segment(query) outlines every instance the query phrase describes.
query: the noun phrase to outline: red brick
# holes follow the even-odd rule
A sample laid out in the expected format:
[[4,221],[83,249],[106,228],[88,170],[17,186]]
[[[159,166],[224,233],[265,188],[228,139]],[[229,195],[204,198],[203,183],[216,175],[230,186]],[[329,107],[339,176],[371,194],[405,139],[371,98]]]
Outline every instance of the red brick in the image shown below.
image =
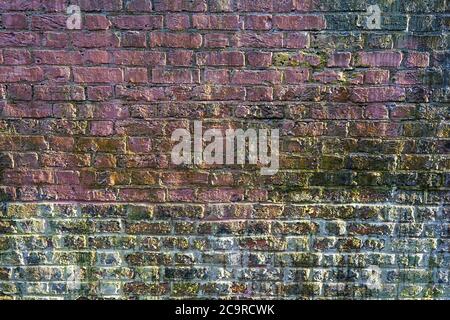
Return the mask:
[[399,134],[400,126],[398,123],[380,122],[366,121],[368,122],[355,122],[350,125],[349,130],[349,136],[356,137],[374,137],[378,138],[383,137],[397,137]]
[[48,48],[65,48],[69,46],[70,42],[69,34],[62,32],[46,31],[48,32],[44,32],[43,40],[43,44]]
[[[80,105],[78,107],[79,116],[88,119],[100,119],[111,120],[128,118],[129,115],[127,106],[118,103],[110,102],[105,103],[101,103]],[[103,89],[100,86],[99,89]]]
[[185,14],[169,14],[165,16],[165,24],[167,28],[171,30],[175,30],[179,31],[189,29],[191,25],[190,23],[190,19],[189,15]]
[[151,51],[138,51],[128,50],[124,51],[123,50],[119,51],[114,51],[112,54],[112,58],[115,64],[123,65],[136,66],[152,66],[165,65],[166,61],[165,53],[161,52]]
[[204,36],[204,46],[208,48],[224,48],[229,46],[230,44],[230,38],[229,34],[217,33],[209,33],[205,35]]
[[273,4],[273,0],[261,0],[257,1],[249,0],[237,0],[237,7],[239,11],[250,12],[272,12],[274,7]]
[[16,167],[39,168],[38,154],[36,153],[15,153],[14,156],[14,163]]
[[370,104],[364,108],[364,114],[366,119],[377,119],[375,120],[388,119],[389,117],[389,110],[387,106],[383,104]]
[[206,190],[200,190],[198,194],[198,200],[202,202],[233,202],[242,201],[244,198],[244,193],[242,189],[210,189]]
[[309,80],[309,69],[303,68],[293,68],[291,69],[286,69],[284,72],[284,82],[288,84],[292,84],[301,83],[305,82]]
[[84,83],[119,83],[123,81],[123,74],[122,70],[118,68],[96,67],[73,67],[74,80],[75,82]]
[[88,99],[94,101],[105,101],[110,100],[113,96],[113,87],[111,86],[89,86],[87,90]]
[[106,16],[102,15],[86,15],[84,18],[84,22],[83,27],[88,29],[89,30],[107,30],[111,27],[111,23],[109,19]]
[[76,143],[75,150],[81,152],[97,152],[120,153],[124,153],[125,149],[125,143],[124,139],[120,138],[115,138],[93,137],[78,137]]
[[118,35],[112,32],[108,31],[97,31],[88,33],[82,32],[77,32],[73,34],[73,46],[81,48],[111,48],[118,47],[120,42]]
[[47,104],[40,104],[36,103],[31,105],[27,103],[18,103],[14,104],[7,104],[5,105],[1,114],[3,117],[10,118],[44,118],[52,116],[52,106]]
[[62,50],[34,50],[33,53],[36,64],[48,64],[63,65],[69,62],[74,65],[81,64],[83,60],[83,57],[81,53],[77,51],[69,52]]
[[146,68],[126,68],[124,72],[124,76],[125,82],[136,83],[147,83],[149,79],[148,78],[148,72]]
[[254,86],[252,87],[247,89],[247,100],[250,101],[272,101],[273,99],[273,88],[271,87],[260,87]]
[[411,68],[424,68],[429,66],[430,60],[429,53],[427,52],[415,52],[412,51],[408,52],[407,57],[405,62],[405,66]]
[[197,100],[222,100],[226,101],[235,100],[242,100],[245,96],[245,89],[241,87],[229,86],[224,85],[220,86],[216,86],[210,87],[212,86],[203,86],[197,87],[194,93],[194,98]]
[[50,136],[52,137],[48,137],[48,141],[50,146],[51,146],[51,150],[56,151],[70,152],[73,151],[74,145],[74,138],[72,137],[66,137]]
[[67,29],[66,20],[67,22],[67,16],[66,16],[62,14],[55,15],[55,14],[47,15],[33,15],[31,18],[31,25],[30,29],[35,30],[63,30]]
[[405,89],[398,87],[359,87],[357,88],[353,88],[351,94],[351,100],[355,102],[388,102],[405,101]]
[[148,102],[160,100],[164,100],[165,96],[164,88],[152,87],[139,87],[129,88],[122,86],[116,86],[116,97],[120,99],[124,99],[128,101],[146,101]]
[[329,67],[335,67],[348,68],[350,65],[351,57],[351,53],[349,52],[337,52],[332,54],[331,54],[328,60],[327,65]]
[[5,49],[4,48],[3,53],[4,64],[9,65],[27,65],[32,63],[33,61],[31,53],[28,50],[24,49]]
[[148,153],[150,152],[152,147],[151,138],[143,137],[129,137],[127,141],[127,150],[133,153]]
[[28,25],[27,18],[26,14],[20,13],[6,13],[2,15],[2,22],[3,26],[7,29],[26,29]]
[[19,83],[21,84],[12,84],[8,85],[8,96],[10,99],[19,100],[26,100],[28,101],[32,99],[32,89],[31,85],[27,84]]
[[130,16],[121,15],[123,16],[112,17],[111,20],[112,23],[116,28],[126,30],[150,30],[159,29],[163,27],[163,16],[153,16],[149,15],[139,16],[134,15]]
[[35,10],[39,9],[40,3],[39,1],[33,0],[17,0],[13,1],[7,0],[1,0],[0,3],[0,9],[7,11],[9,10],[14,11],[28,11]]
[[381,67],[394,67],[398,68],[402,62],[403,56],[400,51],[379,51],[375,52],[361,52],[357,54],[356,59],[355,65],[358,66]]
[[241,32],[243,33],[238,33],[233,37],[232,42],[233,46],[240,47],[259,48],[263,48],[267,50],[269,48],[277,48],[282,47],[283,41],[283,37],[282,33],[269,33],[259,34],[251,32]]
[[391,117],[394,119],[413,119],[415,118],[416,110],[417,109],[415,105],[401,104],[396,104],[392,106],[391,111]]
[[209,11],[214,12],[229,12],[233,11],[233,1],[235,0],[209,0],[209,8],[208,6]]
[[168,52],[167,57],[167,64],[175,66],[189,66],[193,64],[193,59],[194,55],[193,51],[187,50],[176,50]]
[[[52,0],[48,1],[36,0],[34,1],[39,5],[39,9],[40,9],[45,12],[65,12],[67,7],[66,1],[64,0]],[[30,1],[33,2],[33,0]]]
[[297,15],[293,16],[289,15],[275,15],[273,18],[273,24],[274,28],[282,30],[320,30],[325,29],[326,25],[326,19],[321,15]]
[[196,49],[201,47],[202,43],[202,36],[197,33],[174,33],[156,32],[152,32],[150,36],[150,45],[153,47],[183,48],[189,48]]
[[224,69],[206,69],[204,72],[204,81],[207,83],[226,84],[230,83],[230,75],[228,70]]
[[284,39],[284,47],[290,49],[301,49],[308,48],[310,44],[310,42],[309,37],[307,33],[297,32],[293,33],[287,33]]
[[327,70],[321,72],[315,73],[313,74],[313,78],[316,82],[325,83],[331,83],[339,81],[343,81],[343,76],[342,72],[338,72],[333,70]]
[[73,103],[67,103],[61,102],[63,103],[55,103],[51,106],[53,106],[53,117],[58,118],[63,118],[72,119],[76,118],[76,108]]
[[390,74],[388,70],[369,70],[364,73],[364,83],[369,84],[385,84],[389,83],[389,80]]
[[199,70],[183,69],[164,69],[156,68],[152,70],[152,83],[164,83],[168,84],[179,83],[196,83],[200,82]]
[[60,86],[48,85],[39,85],[34,87],[34,98],[38,100],[49,101],[68,101],[72,100],[77,101],[84,101],[85,97],[84,88],[80,86],[64,85]]
[[55,184],[53,172],[49,170],[28,170],[24,171],[8,170],[3,171],[3,179],[6,185],[22,185],[45,184]]
[[17,66],[13,67],[5,66],[0,66],[0,82],[9,83],[24,81],[31,82],[35,82],[42,81],[44,77],[44,73],[42,67],[37,67],[29,66],[31,67]]
[[281,74],[279,71],[271,70],[265,70],[261,71],[235,71],[232,75],[231,82],[237,84],[276,84],[281,83]]
[[238,0],[238,10],[246,12],[305,12],[318,11],[320,7],[319,8],[320,1],[312,0],[261,0],[257,1],[249,0]]
[[113,134],[114,128],[114,123],[111,121],[94,121],[90,122],[90,131],[91,135],[98,136],[108,136]]
[[210,66],[236,66],[236,67],[244,65],[244,52],[236,52],[222,51],[220,52],[207,52],[197,53],[196,58],[197,64],[201,66],[205,65]]
[[403,70],[395,73],[393,77],[394,83],[402,85],[417,85],[422,83],[424,75],[423,72],[415,70]]
[[288,100],[309,101],[316,101],[320,98],[320,94],[319,87],[315,86],[296,85],[292,86],[276,86],[274,89],[274,100]]
[[247,30],[268,30],[272,29],[272,15],[250,15],[245,17],[244,28]]
[[194,190],[190,189],[177,189],[175,190],[169,190],[168,193],[168,201],[175,202],[187,202],[191,203],[195,201],[195,194]]
[[147,201],[156,202],[165,202],[165,194],[164,190],[158,189],[132,189],[119,189],[118,199],[121,201],[144,202],[149,202]]
[[240,27],[239,15],[218,15],[194,14],[192,17],[193,24],[193,28],[199,29],[212,30],[238,30]]
[[41,39],[39,34],[32,32],[27,32],[0,32],[0,47],[26,47],[35,46],[39,45]]
[[82,12],[85,11],[117,11],[121,9],[122,9],[122,0],[80,0],[79,4]]
[[247,53],[247,59],[248,65],[253,67],[262,68],[270,67],[272,63],[272,53],[270,52],[261,52],[253,51],[255,52],[251,52]]
[[121,43],[122,47],[126,48],[128,47],[141,48],[145,48],[147,45],[147,41],[146,32],[133,31],[130,31],[122,33],[121,39]]
[[83,53],[83,64],[105,64],[110,63],[110,57],[109,52],[105,50],[93,49],[88,49],[90,50],[85,50]]
[[75,171],[63,170],[55,170],[54,173],[55,178],[55,182],[56,184],[67,185],[79,185],[80,183],[80,176],[79,172]]
[[152,10],[152,1],[150,0],[131,0],[127,2],[126,9],[131,12],[135,12],[139,13],[146,12],[151,12]]
[[50,153],[45,153],[41,154],[40,160],[42,165],[46,167],[62,167],[66,168],[81,167],[86,167],[90,165],[91,159],[90,155],[86,154],[74,154],[58,152],[54,152]]
[[154,3],[154,11],[174,11],[178,12],[179,11],[198,12],[202,12],[206,11],[207,7],[207,0],[195,0],[185,1],[175,0],[177,1],[169,0],[159,0]]
[[[111,168],[115,168],[116,166],[116,158],[111,154],[97,154],[93,160],[93,166],[96,168],[104,169]],[[104,183],[104,179],[105,178],[101,177],[99,183]],[[115,181],[114,181],[109,184],[113,186]],[[111,179],[114,180],[114,178]]]

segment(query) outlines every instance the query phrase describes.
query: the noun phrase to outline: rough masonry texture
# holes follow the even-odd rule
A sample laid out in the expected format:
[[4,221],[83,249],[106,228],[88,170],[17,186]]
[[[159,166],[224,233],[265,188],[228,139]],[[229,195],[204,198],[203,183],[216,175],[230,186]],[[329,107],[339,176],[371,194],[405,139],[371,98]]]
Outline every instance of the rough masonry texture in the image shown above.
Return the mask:
[[[180,298],[263,299],[449,299],[450,144],[449,79],[449,4],[444,0],[57,0],[0,0],[0,299],[157,299]],[[280,128],[280,171],[274,176],[262,176],[256,165],[173,165],[170,157],[172,132],[177,128],[192,128],[194,120],[202,120],[205,128]],[[66,8],[71,4],[80,5],[82,16],[81,30],[68,30]],[[381,10],[381,29],[368,29],[367,6],[377,4]]]

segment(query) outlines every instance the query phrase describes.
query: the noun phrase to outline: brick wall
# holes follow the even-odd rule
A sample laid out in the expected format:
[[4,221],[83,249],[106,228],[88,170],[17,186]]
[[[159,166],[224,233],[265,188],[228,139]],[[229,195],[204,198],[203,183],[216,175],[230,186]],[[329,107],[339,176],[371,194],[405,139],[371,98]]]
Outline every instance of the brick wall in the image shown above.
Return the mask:
[[[328,0],[0,0],[0,299],[65,298],[112,298],[135,299],[179,297],[192,298],[336,298],[340,299],[413,298],[449,299],[450,142],[449,101],[449,9],[447,0],[380,0],[376,1]],[[271,128],[280,130],[280,171],[274,176],[261,175],[256,165],[174,165],[171,161],[171,133],[177,128],[192,128],[194,120],[201,120],[207,128]],[[79,4],[83,18],[80,30],[67,30],[67,5]],[[368,28],[366,8],[373,3],[381,8],[381,29]]]

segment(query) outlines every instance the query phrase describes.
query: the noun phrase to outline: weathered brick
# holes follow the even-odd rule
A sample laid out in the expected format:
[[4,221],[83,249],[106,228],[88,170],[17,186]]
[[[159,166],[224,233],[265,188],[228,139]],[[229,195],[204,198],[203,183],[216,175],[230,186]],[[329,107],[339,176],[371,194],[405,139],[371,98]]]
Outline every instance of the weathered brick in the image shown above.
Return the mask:
[[262,84],[266,83],[271,84],[277,84],[281,82],[281,73],[277,71],[273,70],[266,70],[264,71],[235,71],[232,75],[231,82],[237,84]]
[[136,31],[126,31],[128,32],[123,32],[121,36],[121,43],[122,47],[127,48],[143,48],[147,47],[147,37],[146,32]]
[[244,24],[244,28],[247,30],[268,30],[272,29],[272,16],[270,15],[250,15],[245,17]]
[[154,5],[154,11],[180,11],[199,12],[206,11],[207,5],[207,1],[205,0],[180,1],[163,0],[158,0]]
[[172,70],[168,69],[162,69],[156,68],[152,70],[152,83],[166,83],[170,84],[185,83],[198,83],[200,80],[199,75],[199,71],[194,69],[195,70],[185,69],[176,69]]
[[150,0],[130,0],[132,1],[128,1],[126,5],[126,9],[131,12],[151,12],[152,10],[152,1]]
[[89,68],[83,67],[77,67],[73,68],[74,78],[75,82],[84,83],[108,83],[112,82],[115,83],[119,82],[119,83],[123,81],[123,73],[121,69],[117,68],[93,67]]
[[118,35],[109,31],[97,31],[95,32],[87,33],[79,32],[75,33],[72,38],[72,42],[75,47],[84,48],[104,48],[119,47],[120,39]]
[[147,83],[148,81],[148,70],[145,68],[126,68],[124,72],[124,78],[125,82],[136,83]]
[[150,45],[153,47],[183,48],[191,48],[196,49],[201,47],[202,43],[202,36],[197,33],[175,33],[155,32],[150,33]]
[[339,52],[331,55],[328,60],[327,66],[330,67],[341,67],[346,68],[350,66],[351,57],[351,53],[349,52]]
[[207,48],[224,48],[229,46],[230,44],[230,36],[229,34],[219,33],[209,33],[205,35],[204,36],[204,46]]
[[210,30],[236,30],[240,28],[239,15],[218,15],[194,14],[192,17],[193,24],[193,28],[199,29]]
[[116,28],[126,30],[151,30],[158,29],[162,28],[163,24],[163,16],[152,16],[148,15],[140,16],[127,16],[123,15],[116,17],[112,17],[111,20],[112,23]]
[[8,13],[2,15],[2,20],[3,26],[7,29],[26,29],[28,24],[27,17],[25,14],[21,13]]
[[243,33],[238,33],[234,36],[232,41],[233,45],[240,48],[243,47],[247,47],[252,48],[252,47],[268,49],[267,48],[278,48],[282,46],[282,33],[266,33],[260,34],[249,32],[241,32]]
[[198,65],[217,66],[231,66],[238,67],[244,65],[244,52],[226,52],[210,52],[198,53],[196,56],[196,61]]
[[271,66],[272,62],[272,53],[270,52],[251,52],[247,53],[247,61],[250,66],[255,67],[267,67]]
[[100,15],[87,15],[85,16],[84,25],[85,27],[90,30],[108,30],[111,26],[111,22],[106,16]]
[[326,21],[324,17],[320,15],[303,15],[299,16],[281,15],[275,15],[273,18],[273,22],[274,28],[282,30],[320,30],[326,28]]
[[351,100],[357,102],[365,102],[400,101],[405,101],[405,92],[404,88],[396,87],[384,87],[380,88],[374,87],[361,87],[359,88],[354,88],[352,91]]
[[[67,0],[0,0],[0,299],[147,299],[151,298],[248,299],[448,299],[448,244],[450,168],[450,127],[448,119],[448,22],[444,0],[410,1],[378,1],[382,13],[381,30],[367,30],[365,13],[369,4],[360,1],[326,0],[83,0],[69,2],[80,6],[83,21],[80,30],[67,30]],[[275,175],[261,175],[262,164],[174,164],[171,152],[177,142],[170,139],[175,129],[194,130],[194,121],[204,121],[203,133],[208,129],[279,129],[279,169]],[[266,153],[276,156],[273,143]]]
[[403,59],[403,54],[399,51],[378,51],[376,52],[366,52],[358,53],[355,59],[355,65],[358,66],[381,67],[399,67]]

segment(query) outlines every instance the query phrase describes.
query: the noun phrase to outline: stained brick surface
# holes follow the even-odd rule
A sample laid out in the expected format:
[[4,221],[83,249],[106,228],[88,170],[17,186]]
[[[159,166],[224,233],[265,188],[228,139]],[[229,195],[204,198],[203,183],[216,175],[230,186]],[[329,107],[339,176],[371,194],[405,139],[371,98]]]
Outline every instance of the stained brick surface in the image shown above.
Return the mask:
[[[450,144],[449,81],[449,9],[447,0],[401,1],[293,0],[0,0],[0,299],[151,298],[276,298],[280,299],[329,298],[345,299],[410,298],[449,299]],[[280,171],[274,176],[262,176],[256,166],[175,165],[171,162],[172,132],[177,128],[193,128],[193,120],[202,120],[206,128],[280,128]],[[67,5],[79,4],[83,16],[81,30],[67,30]],[[378,4],[381,10],[381,29],[371,30],[366,27],[366,11],[369,4]]]

